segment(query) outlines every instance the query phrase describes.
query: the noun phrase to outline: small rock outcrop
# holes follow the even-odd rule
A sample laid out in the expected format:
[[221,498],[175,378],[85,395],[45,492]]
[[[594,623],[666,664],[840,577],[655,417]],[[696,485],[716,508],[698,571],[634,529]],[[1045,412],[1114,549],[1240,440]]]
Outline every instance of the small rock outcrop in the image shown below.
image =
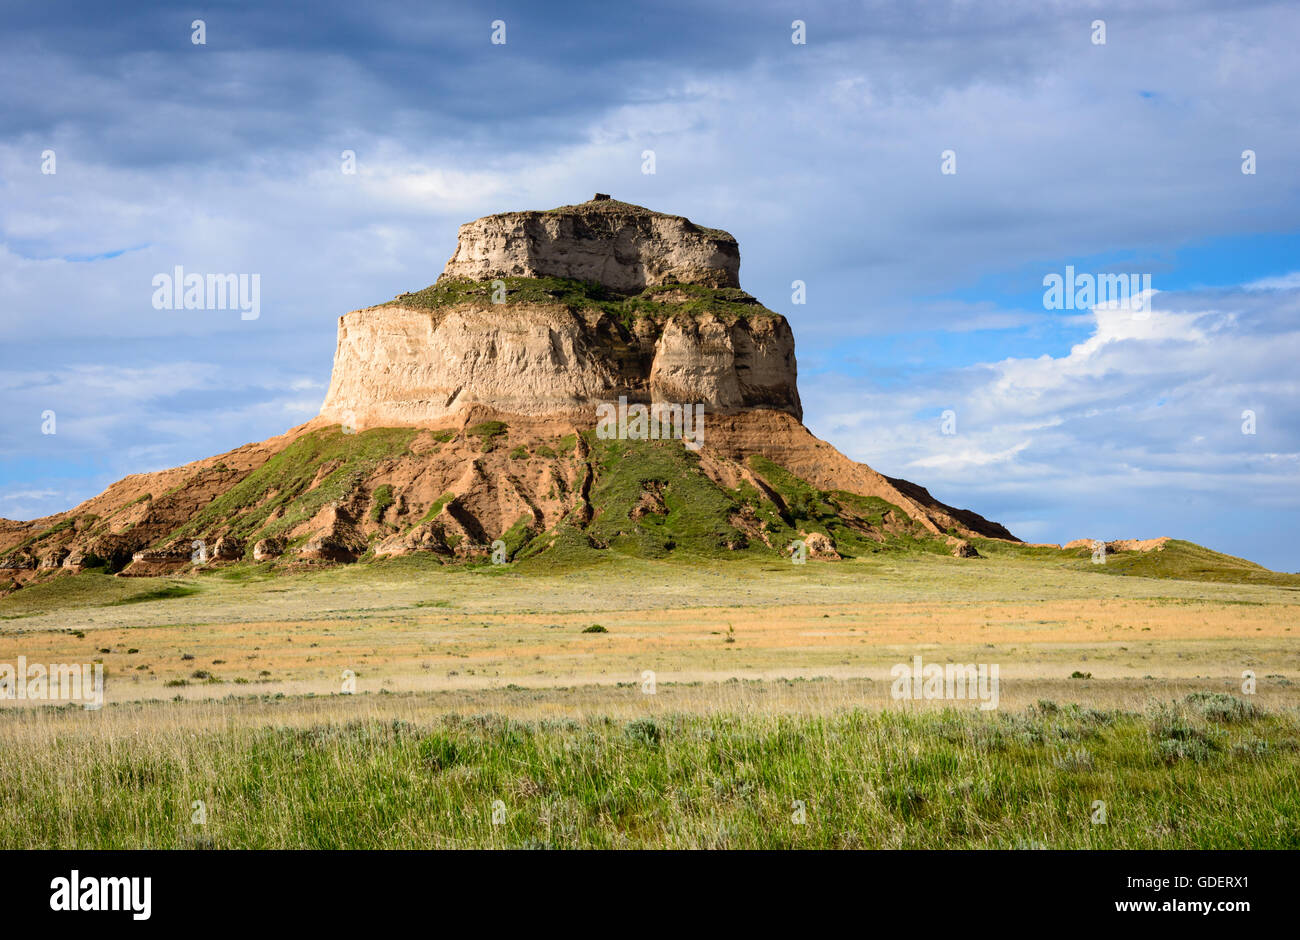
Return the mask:
[[255,561],[273,560],[280,557],[284,553],[285,543],[281,537],[263,538],[256,542],[253,548],[253,557]]
[[243,544],[238,538],[224,536],[217,539],[212,550],[212,559],[218,561],[232,561],[241,559],[244,554]]
[[800,533],[810,558],[825,560],[842,560],[841,556],[836,549],[832,540],[824,534],[816,532]]

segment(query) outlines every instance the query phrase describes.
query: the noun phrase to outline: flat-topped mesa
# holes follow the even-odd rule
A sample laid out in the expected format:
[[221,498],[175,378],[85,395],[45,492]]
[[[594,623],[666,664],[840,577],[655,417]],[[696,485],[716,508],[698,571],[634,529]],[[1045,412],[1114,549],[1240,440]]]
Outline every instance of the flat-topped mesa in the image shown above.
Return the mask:
[[596,406],[626,396],[631,403],[701,404],[710,414],[731,414],[756,409],[777,410],[801,419],[793,336],[787,321],[738,288],[739,248],[731,235],[600,195],[588,203],[551,210],[502,213],[462,225],[457,250],[435,285],[341,317],[332,381],[320,414],[326,420],[360,428],[453,422],[474,407],[533,417],[558,417],[595,424]]
[[621,293],[638,293],[646,288],[676,283],[738,289],[740,256],[736,239],[727,232],[700,227],[683,217],[661,213],[598,194],[589,202],[545,211],[514,211],[485,217],[460,226],[457,249],[438,280],[462,278],[479,281],[505,277],[558,277],[595,282]]

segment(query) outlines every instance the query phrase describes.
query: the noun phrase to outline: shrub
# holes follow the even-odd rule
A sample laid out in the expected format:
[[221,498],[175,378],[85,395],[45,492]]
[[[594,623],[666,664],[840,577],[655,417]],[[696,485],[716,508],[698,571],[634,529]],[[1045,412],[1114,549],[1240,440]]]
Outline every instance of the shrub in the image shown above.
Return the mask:
[[462,758],[461,750],[454,741],[448,738],[440,736],[432,736],[420,742],[419,749],[421,762],[428,771],[436,773],[443,771],[458,763]]
[[628,722],[624,728],[625,735],[634,741],[649,746],[657,746],[662,739],[662,730],[652,718],[640,718]]
[[466,429],[467,434],[479,437],[482,448],[485,452],[490,451],[495,447],[496,439],[506,434],[508,427],[506,423],[498,420],[492,420],[475,425]]
[[1231,723],[1256,717],[1258,710],[1254,704],[1226,693],[1212,692],[1196,692],[1187,696],[1184,701],[1197,713],[1207,720],[1223,723]]

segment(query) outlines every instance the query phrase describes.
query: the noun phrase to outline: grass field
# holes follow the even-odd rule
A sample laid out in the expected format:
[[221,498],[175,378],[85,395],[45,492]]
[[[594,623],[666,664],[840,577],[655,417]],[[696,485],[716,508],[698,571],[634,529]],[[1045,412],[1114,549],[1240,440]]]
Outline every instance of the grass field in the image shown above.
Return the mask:
[[1263,712],[1231,696],[1203,694],[1136,713],[1041,703],[1021,713],[853,710],[790,714],[739,705],[703,713],[520,720],[498,712],[430,715],[420,696],[391,696],[392,701],[227,703],[138,706],[112,710],[95,723],[67,713],[12,713],[1,718],[0,846],[295,848],[398,847],[1025,848],[1117,847],[1290,848],[1300,847],[1300,790],[1296,783],[1300,712]]
[[[103,710],[4,702],[0,710],[0,846],[517,847],[1300,847],[1299,594],[1293,585],[1117,575],[1024,550],[973,562],[923,552],[808,564],[622,559],[577,567],[445,567],[412,558],[283,576],[248,563],[177,579],[127,579],[89,573],[28,587],[0,601],[0,662],[103,662],[108,679]],[[999,709],[981,712],[973,702],[895,700],[889,670],[920,655],[929,663],[992,663],[1000,667]],[[1244,672],[1255,675],[1256,693],[1242,695]],[[1106,823],[1093,823],[1096,800],[1106,802]],[[340,694],[350,673],[357,694]]]

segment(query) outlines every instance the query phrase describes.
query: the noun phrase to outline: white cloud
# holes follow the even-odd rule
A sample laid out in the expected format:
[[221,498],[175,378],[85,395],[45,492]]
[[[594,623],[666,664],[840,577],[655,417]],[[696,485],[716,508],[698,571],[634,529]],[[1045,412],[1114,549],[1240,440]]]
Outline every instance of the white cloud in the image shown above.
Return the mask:
[[1278,277],[1260,279],[1244,285],[1245,290],[1260,291],[1291,290],[1300,289],[1300,272],[1291,272]]
[[[1230,529],[1234,517],[1262,513],[1272,521],[1267,537],[1288,527],[1277,514],[1300,511],[1300,419],[1293,404],[1300,398],[1300,321],[1270,332],[1261,331],[1271,314],[1245,289],[1182,296],[1177,309],[1156,309],[1144,320],[1120,310],[1093,309],[1091,334],[1060,356],[1017,357],[920,375],[901,388],[876,386],[858,379],[823,376],[802,387],[813,430],[884,473],[915,478],[942,499],[992,515],[1051,510],[1056,518],[1054,533],[1037,524],[1021,537],[1066,539],[1087,531],[1087,521],[1128,507],[1110,536],[1169,534],[1216,542],[1215,534]],[[1185,514],[1172,520],[1182,531],[1151,533],[1147,526],[1170,527],[1160,514],[1187,500],[1209,500],[1225,509],[1206,518]],[[955,410],[957,435],[942,435],[940,410]],[[1242,434],[1244,410],[1256,415],[1256,434]],[[834,407],[845,399],[855,401],[853,410]]]

